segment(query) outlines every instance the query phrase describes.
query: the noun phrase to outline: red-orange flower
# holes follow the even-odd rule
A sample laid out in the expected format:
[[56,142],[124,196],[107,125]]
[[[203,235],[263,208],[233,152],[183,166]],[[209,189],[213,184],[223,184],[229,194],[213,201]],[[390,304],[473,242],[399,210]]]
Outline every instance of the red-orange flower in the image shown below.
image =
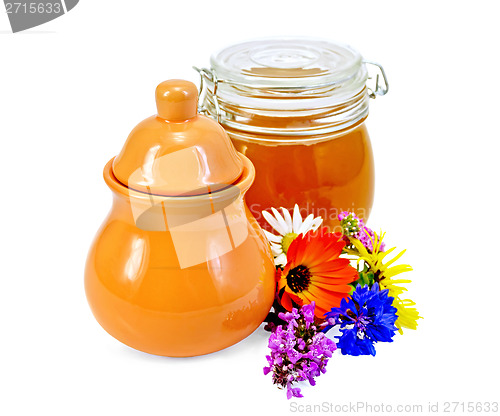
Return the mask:
[[341,234],[328,233],[326,228],[315,231],[310,231],[304,235],[299,235],[290,245],[287,254],[287,263],[283,271],[278,277],[278,294],[282,306],[288,310],[292,310],[292,301],[300,306],[316,302],[315,316],[324,320],[324,314],[330,311],[332,307],[339,307],[342,299],[346,298],[352,287],[348,285],[359,277],[356,270],[349,263],[349,259],[339,258],[345,243]]

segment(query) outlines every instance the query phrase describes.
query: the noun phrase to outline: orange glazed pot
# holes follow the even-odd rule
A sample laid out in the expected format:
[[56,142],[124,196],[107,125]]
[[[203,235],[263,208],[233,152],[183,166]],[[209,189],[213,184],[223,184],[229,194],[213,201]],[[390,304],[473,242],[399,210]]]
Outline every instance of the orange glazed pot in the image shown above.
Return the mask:
[[[130,347],[152,354],[177,357],[201,355],[225,348],[245,338],[261,324],[270,309],[274,295],[274,265],[269,247],[261,229],[245,204],[244,196],[254,180],[255,170],[248,158],[236,152],[221,127],[207,117],[190,114],[197,101],[194,85],[183,81],[171,81],[159,85],[157,92],[158,115],[144,121],[133,131],[119,157],[122,162],[113,159],[104,167],[104,179],[114,195],[112,209],[97,234],[89,252],[85,274],[85,288],[89,304],[96,319],[107,332]],[[173,120],[161,118],[168,115],[161,107],[187,106],[190,110]],[[202,165],[210,154],[222,155],[225,150],[230,156],[231,162]],[[130,148],[134,148],[137,167],[123,163]],[[210,141],[203,134],[203,125],[213,123],[208,129],[212,135]],[[173,162],[181,171],[169,182]],[[115,176],[115,172],[128,176],[127,186]],[[183,177],[191,188],[180,192]],[[230,184],[234,174],[236,166],[241,174]],[[144,140],[155,135],[153,147]],[[197,171],[193,167],[196,160],[202,161]],[[156,158],[151,158],[151,148],[155,149]],[[140,179],[137,175],[138,169],[145,173]],[[205,173],[194,178],[193,171]],[[204,156],[193,160],[192,153]],[[180,94],[168,94],[175,88]],[[222,133],[218,139],[216,133],[220,127]],[[217,166],[224,166],[218,173]],[[210,182],[216,176],[217,183]],[[165,165],[170,166],[162,172]]]

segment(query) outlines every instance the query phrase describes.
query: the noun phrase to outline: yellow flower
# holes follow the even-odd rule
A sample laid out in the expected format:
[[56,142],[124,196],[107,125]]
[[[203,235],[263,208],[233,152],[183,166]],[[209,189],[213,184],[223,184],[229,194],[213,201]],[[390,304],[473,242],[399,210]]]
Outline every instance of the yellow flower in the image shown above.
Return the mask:
[[385,258],[397,248],[395,247],[383,252],[380,249],[385,233],[382,233],[380,239],[375,232],[373,241],[372,239],[373,252],[369,252],[365,246],[358,240],[354,238],[348,238],[357,251],[353,250],[346,250],[348,254],[359,256],[358,263],[362,260],[369,266],[375,277],[375,281],[379,282],[380,290],[389,289],[389,296],[394,297],[393,305],[397,310],[397,314],[398,318],[395,324],[401,334],[403,332],[402,328],[417,329],[417,320],[422,318],[415,307],[415,303],[409,299],[401,299],[400,295],[407,290],[403,285],[412,282],[408,279],[393,278],[399,274],[413,270],[411,266],[406,264],[396,265],[392,265],[403,256],[406,250],[402,251],[390,260],[384,263]]

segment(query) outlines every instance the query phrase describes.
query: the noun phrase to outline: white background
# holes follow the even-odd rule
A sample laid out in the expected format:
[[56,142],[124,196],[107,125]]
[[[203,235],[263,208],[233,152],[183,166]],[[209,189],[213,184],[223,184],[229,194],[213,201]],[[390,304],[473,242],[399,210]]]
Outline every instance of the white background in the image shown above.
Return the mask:
[[290,401],[262,373],[267,351],[267,334],[261,330],[231,348],[202,358],[174,359],[151,356],[125,347],[102,330],[88,308],[83,288],[83,271],[87,251],[96,230],[110,208],[111,196],[101,177],[104,164],[119,151],[130,130],[142,119],[155,112],[154,87],[165,78],[184,78],[199,82],[191,65],[207,65],[211,52],[231,42],[269,35],[310,35],[346,42],[359,49],[365,58],[383,63],[389,77],[391,93],[372,102],[369,123],[376,161],[376,200],[370,226],[388,231],[387,244],[409,249],[403,258],[414,267],[409,293],[424,316],[416,333],[408,330],[392,344],[378,344],[376,357],[349,357],[336,354],[315,388],[302,388],[306,398],[294,402],[300,405],[365,401],[371,404],[424,404],[451,401],[499,401],[499,261],[498,192],[500,32],[496,2],[426,1],[218,1],[82,0],[69,14],[25,33],[11,34],[6,14],[0,14],[0,167],[1,171],[0,288],[0,415],[114,415],[243,414],[278,415],[291,413]]

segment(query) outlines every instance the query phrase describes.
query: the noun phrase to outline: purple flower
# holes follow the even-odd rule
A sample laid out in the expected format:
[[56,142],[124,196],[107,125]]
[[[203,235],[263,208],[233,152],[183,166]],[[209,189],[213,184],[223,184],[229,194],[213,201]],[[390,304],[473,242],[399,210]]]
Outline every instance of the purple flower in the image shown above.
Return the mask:
[[315,302],[303,306],[299,312],[295,307],[291,312],[280,313],[279,317],[287,323],[285,329],[283,325],[278,325],[270,337],[268,345],[271,350],[271,354],[266,356],[269,365],[263,368],[265,376],[272,372],[273,383],[278,385],[278,387],[287,389],[287,398],[298,397],[303,397],[299,388],[291,387],[294,383],[307,380],[311,385],[315,386],[315,378],[326,372],[326,366],[330,357],[336,349],[336,344],[323,333],[318,330],[314,323],[314,316]]
[[[367,249],[371,252],[373,252],[373,243],[375,235],[373,231],[369,228],[365,226],[363,220],[355,215],[356,214],[346,211],[344,211],[338,215],[338,218],[341,223],[342,231],[343,235],[347,237],[352,237],[358,239],[363,245]],[[380,250],[382,253],[385,249],[385,245],[382,241]]]

